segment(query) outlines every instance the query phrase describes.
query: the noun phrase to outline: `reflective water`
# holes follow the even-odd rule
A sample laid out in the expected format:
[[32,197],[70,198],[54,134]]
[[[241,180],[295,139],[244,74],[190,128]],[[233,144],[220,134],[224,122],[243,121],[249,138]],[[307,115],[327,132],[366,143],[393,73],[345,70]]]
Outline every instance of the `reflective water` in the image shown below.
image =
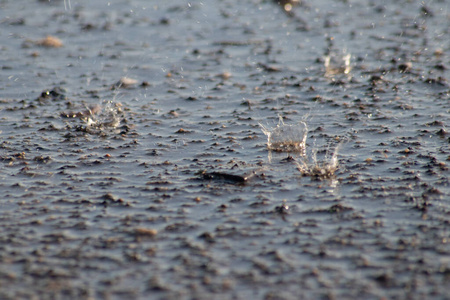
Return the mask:
[[[0,222],[0,299],[259,299],[378,298],[401,299],[448,298],[450,266],[449,223],[449,97],[450,13],[448,1],[303,1],[288,13],[273,1],[145,1],[141,0],[93,1],[0,1],[0,143],[1,179]],[[305,152],[269,151],[261,126],[276,129],[280,116],[287,127],[305,122],[308,129]],[[309,166],[339,166],[329,177],[301,171],[303,161]],[[63,47],[42,46],[47,35],[61,40]],[[330,72],[327,56],[337,63]],[[350,66],[345,65],[345,55],[351,55]]]

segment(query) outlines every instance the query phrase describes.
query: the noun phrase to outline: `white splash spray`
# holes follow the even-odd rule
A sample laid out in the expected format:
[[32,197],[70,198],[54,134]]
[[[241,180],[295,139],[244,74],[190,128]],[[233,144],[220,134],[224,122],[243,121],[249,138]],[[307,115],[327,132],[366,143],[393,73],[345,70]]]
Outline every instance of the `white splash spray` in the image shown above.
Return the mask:
[[327,154],[323,160],[319,161],[317,157],[317,149],[313,150],[312,154],[309,157],[307,156],[296,161],[297,167],[300,172],[303,176],[309,176],[316,179],[328,179],[334,177],[335,173],[339,167],[338,156],[338,152],[342,144],[343,143],[339,143],[335,148],[330,158],[329,155],[330,151],[327,151]]
[[270,129],[266,127],[260,123],[261,128],[263,132],[267,137],[267,146],[269,150],[279,152],[303,152],[305,148],[307,136],[308,131],[307,124],[303,121],[298,124],[290,125],[285,124],[281,116],[279,118],[279,122],[275,128]]

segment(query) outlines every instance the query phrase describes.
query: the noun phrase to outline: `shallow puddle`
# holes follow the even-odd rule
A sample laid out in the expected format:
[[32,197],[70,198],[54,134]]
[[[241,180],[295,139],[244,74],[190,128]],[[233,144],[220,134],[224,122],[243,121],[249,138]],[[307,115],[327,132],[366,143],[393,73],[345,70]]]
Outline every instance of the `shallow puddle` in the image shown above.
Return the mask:
[[450,106],[449,59],[450,2],[444,1],[379,3],[375,1],[260,1],[112,1],[0,1],[0,167],[0,227],[0,299],[381,299],[447,299],[450,282],[449,187],[450,136],[448,130]]

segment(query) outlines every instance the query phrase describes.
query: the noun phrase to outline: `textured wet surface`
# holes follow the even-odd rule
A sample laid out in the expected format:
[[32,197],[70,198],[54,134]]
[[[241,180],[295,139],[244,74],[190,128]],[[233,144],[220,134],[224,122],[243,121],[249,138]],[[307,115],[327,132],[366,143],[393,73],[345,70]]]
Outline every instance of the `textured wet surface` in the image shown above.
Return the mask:
[[[449,124],[450,1],[314,1],[303,2],[287,14],[272,1],[73,1],[0,1],[0,168],[0,299],[325,299],[450,299],[450,251]],[[306,148],[300,151],[269,151],[263,128],[276,132],[283,123],[289,134],[286,142]],[[302,145],[305,122],[309,131]]]

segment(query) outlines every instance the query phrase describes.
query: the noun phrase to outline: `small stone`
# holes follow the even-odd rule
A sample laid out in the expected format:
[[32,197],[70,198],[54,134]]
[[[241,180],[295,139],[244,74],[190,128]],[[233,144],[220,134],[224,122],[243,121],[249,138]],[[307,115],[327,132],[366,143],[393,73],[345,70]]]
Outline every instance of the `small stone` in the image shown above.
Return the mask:
[[152,237],[157,235],[158,231],[155,229],[139,227],[134,229],[134,234],[137,236],[143,236]]
[[219,77],[224,80],[229,80],[227,79],[231,78],[232,74],[229,72],[224,72],[222,73],[217,75],[217,77]]
[[178,133],[190,133],[190,131],[188,130],[186,130],[182,128],[181,128],[177,131],[175,132]]
[[130,88],[138,84],[138,80],[126,77],[122,77],[120,80],[113,85],[113,89],[118,88]]
[[49,48],[59,48],[63,46],[63,42],[58,38],[48,35],[46,38],[39,40],[36,43],[36,45]]
[[402,73],[407,73],[411,71],[412,67],[412,63],[410,62],[405,62],[407,63],[400,64],[398,67],[399,71]]

